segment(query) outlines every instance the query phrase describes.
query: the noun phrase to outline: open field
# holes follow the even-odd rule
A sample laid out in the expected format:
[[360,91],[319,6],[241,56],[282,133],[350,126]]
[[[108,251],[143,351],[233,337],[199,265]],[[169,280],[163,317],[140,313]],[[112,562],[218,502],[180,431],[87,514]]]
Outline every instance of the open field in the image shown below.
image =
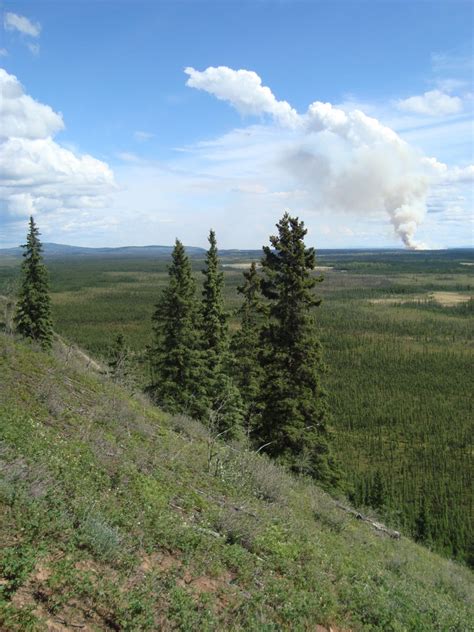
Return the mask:
[[467,303],[472,298],[470,294],[455,292],[431,292],[425,294],[415,295],[408,297],[401,295],[397,297],[379,298],[370,300],[370,303],[375,304],[392,304],[419,303],[435,302],[443,306],[452,307],[463,303]]
[[[423,540],[442,553],[473,562],[472,541],[473,489],[473,378],[473,275],[468,265],[473,253],[465,250],[435,253],[367,251],[321,253],[319,260],[326,280],[318,288],[324,300],[316,313],[328,369],[325,380],[331,403],[336,451],[346,473],[352,498],[357,505],[371,505],[393,525]],[[166,279],[166,259],[107,259],[68,260],[52,259],[47,263],[51,273],[56,331],[102,359],[117,333],[122,332],[139,359],[151,336],[151,313]],[[236,289],[242,278],[241,266],[249,261],[249,253],[241,259],[235,254],[224,268],[228,309],[233,315],[239,301]],[[18,273],[18,260],[0,261],[0,284],[5,294]],[[193,258],[196,277],[200,282],[202,259]],[[137,369],[146,381],[146,365],[138,363]],[[423,520],[430,526],[423,532]],[[232,315],[231,326],[237,325]]]

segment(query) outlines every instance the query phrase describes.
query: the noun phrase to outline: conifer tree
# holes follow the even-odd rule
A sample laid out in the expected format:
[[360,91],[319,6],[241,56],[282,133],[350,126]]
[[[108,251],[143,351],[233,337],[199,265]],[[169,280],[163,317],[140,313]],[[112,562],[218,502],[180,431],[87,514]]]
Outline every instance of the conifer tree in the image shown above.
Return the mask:
[[414,537],[417,542],[429,543],[431,538],[431,528],[429,511],[426,499],[426,494],[424,486],[421,492],[421,499],[418,513],[415,519]]
[[373,478],[370,490],[370,495],[369,502],[370,506],[376,509],[380,509],[384,506],[386,499],[386,492],[384,482],[381,472],[378,468]]
[[124,383],[128,381],[130,370],[130,352],[125,342],[125,338],[121,332],[116,337],[109,354],[108,364],[111,376],[114,381]]
[[242,416],[242,401],[239,393],[230,375],[232,361],[231,360],[227,316],[224,307],[223,289],[224,285],[224,277],[220,267],[215,232],[210,229],[209,238],[210,246],[206,254],[205,267],[202,272],[204,276],[201,322],[202,332],[202,343],[206,366],[206,377],[205,382],[206,390],[210,403],[215,429],[221,432],[227,432],[228,437],[239,433]]
[[170,412],[182,412],[198,418],[204,418],[208,406],[202,391],[203,374],[202,357],[198,332],[198,306],[195,295],[196,287],[190,262],[180,241],[176,240],[169,269],[169,284],[163,291],[153,316],[154,343],[151,349],[151,355],[153,374],[153,383],[148,387],[156,402]]
[[261,331],[263,318],[263,309],[260,292],[260,280],[255,262],[252,262],[249,270],[243,273],[244,283],[236,289],[243,297],[243,301],[238,311],[240,318],[240,328],[234,335],[232,342],[232,348],[235,360],[234,372],[236,384],[240,391],[244,406],[244,425],[246,432],[250,435],[258,410],[258,396],[262,375],[259,356]]
[[27,243],[22,246],[25,250],[23,254],[22,273],[22,280],[14,320],[16,331],[22,335],[39,343],[44,349],[51,348],[53,335],[51,313],[51,307],[49,291],[49,281],[47,269],[43,262],[42,253],[42,245],[39,239],[39,231],[33,218],[30,216]]
[[202,272],[204,276],[202,312],[203,321],[202,326],[204,346],[208,356],[208,363],[211,368],[220,364],[221,358],[228,350],[227,316],[224,309],[223,289],[224,283],[223,273],[220,269],[215,231],[211,230],[209,234],[209,248],[206,255],[205,267]]
[[294,470],[306,472],[329,487],[337,487],[339,475],[329,448],[327,421],[328,414],[327,399],[321,383],[321,374],[324,369],[321,345],[316,333],[313,308],[321,302],[314,296],[314,288],[319,279],[313,277],[310,272],[315,269],[316,260],[314,248],[305,248],[304,239],[307,232],[302,222],[286,213],[277,225],[278,235],[270,237],[271,246],[265,246],[262,262],[263,276],[261,286],[263,295],[268,301],[268,320],[262,332],[262,363],[264,374],[260,396],[262,409],[258,427],[259,439],[267,452],[285,462]]

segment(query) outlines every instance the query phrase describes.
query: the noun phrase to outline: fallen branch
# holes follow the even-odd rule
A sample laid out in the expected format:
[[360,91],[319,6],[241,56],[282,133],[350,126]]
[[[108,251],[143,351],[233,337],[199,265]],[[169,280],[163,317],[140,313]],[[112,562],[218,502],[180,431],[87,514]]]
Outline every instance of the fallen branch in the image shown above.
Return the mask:
[[384,525],[371,519],[363,514],[351,508],[344,506],[341,502],[336,501],[335,503],[337,507],[346,512],[351,514],[357,519],[368,523],[375,529],[385,534],[394,539],[400,539],[401,535],[400,532],[388,528]]

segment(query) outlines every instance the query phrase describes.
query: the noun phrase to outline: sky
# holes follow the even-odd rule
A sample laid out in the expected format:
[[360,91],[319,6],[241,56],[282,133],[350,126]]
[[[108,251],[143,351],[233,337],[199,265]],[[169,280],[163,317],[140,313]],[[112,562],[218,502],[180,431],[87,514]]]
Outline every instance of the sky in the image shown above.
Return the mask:
[[317,248],[407,247],[412,249],[474,246],[473,3],[460,0],[304,0],[168,0],[92,0],[20,1],[0,0],[0,248],[23,243],[30,214],[36,218],[44,241],[86,246],[169,245],[178,237],[187,245],[206,246],[209,229],[214,227],[221,248],[260,248],[275,231],[275,224],[286,210],[304,220],[308,230],[307,242]]

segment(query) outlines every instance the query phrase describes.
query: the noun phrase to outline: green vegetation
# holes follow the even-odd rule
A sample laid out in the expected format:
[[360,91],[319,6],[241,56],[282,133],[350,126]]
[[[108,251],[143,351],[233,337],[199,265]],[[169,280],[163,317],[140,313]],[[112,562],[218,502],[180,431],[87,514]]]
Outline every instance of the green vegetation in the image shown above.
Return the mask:
[[51,311],[47,270],[42,260],[42,247],[39,237],[39,231],[32,216],[30,217],[27,243],[23,246],[25,249],[22,267],[22,280],[15,313],[14,321],[16,329],[21,335],[40,343],[44,349],[51,347],[52,342],[52,330]]
[[[323,378],[331,415],[335,453],[351,486],[354,503],[375,507],[385,520],[405,534],[424,539],[429,547],[472,564],[473,498],[472,400],[472,300],[445,306],[432,298],[434,292],[467,299],[473,295],[472,250],[443,252],[325,251],[318,253],[318,263],[327,268],[317,293],[324,299],[315,316],[328,371]],[[94,357],[106,359],[115,334],[122,332],[132,351],[139,356],[151,341],[151,319],[158,294],[168,281],[166,260],[122,258],[118,259],[48,259],[52,291],[52,305],[55,327],[62,336],[88,350]],[[242,270],[229,266],[261,257],[257,252],[223,258],[226,311],[235,312],[243,302],[237,289],[242,283]],[[19,259],[0,258],[0,293],[7,295],[19,276]],[[202,280],[203,260],[191,259],[198,289]],[[147,365],[142,364],[142,387],[149,381]],[[420,531],[420,517],[425,514],[431,527]],[[237,331],[238,317],[230,320],[230,330]]]
[[235,443],[231,446],[218,441],[202,425],[187,418],[164,414],[141,397],[132,397],[115,382],[87,368],[88,360],[70,347],[55,342],[52,354],[45,354],[35,345],[0,333],[0,579],[0,628],[12,632],[41,631],[50,628],[138,631],[171,630],[193,631],[232,630],[315,630],[317,625],[344,630],[398,632],[404,631],[471,631],[474,618],[474,582],[469,569],[444,559],[405,538],[395,539],[341,509],[334,500],[306,479],[292,477],[275,464]]

